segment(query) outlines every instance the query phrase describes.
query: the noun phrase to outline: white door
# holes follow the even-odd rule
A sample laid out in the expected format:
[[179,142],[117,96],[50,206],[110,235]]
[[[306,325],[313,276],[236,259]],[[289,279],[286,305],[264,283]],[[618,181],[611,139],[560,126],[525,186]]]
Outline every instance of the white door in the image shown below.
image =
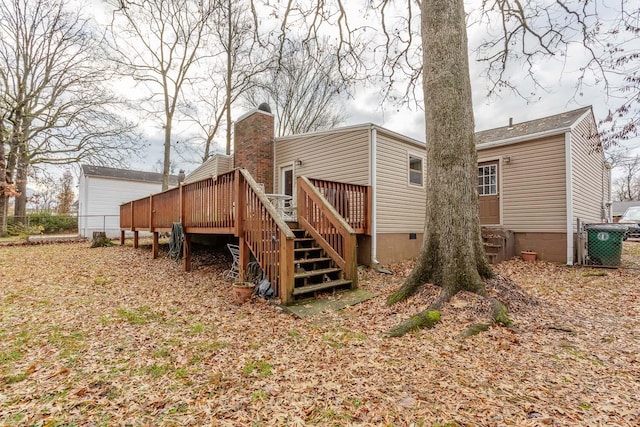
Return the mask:
[[289,165],[281,168],[280,191],[281,194],[285,194],[294,197],[294,190],[295,184],[294,186],[293,171],[293,166]]

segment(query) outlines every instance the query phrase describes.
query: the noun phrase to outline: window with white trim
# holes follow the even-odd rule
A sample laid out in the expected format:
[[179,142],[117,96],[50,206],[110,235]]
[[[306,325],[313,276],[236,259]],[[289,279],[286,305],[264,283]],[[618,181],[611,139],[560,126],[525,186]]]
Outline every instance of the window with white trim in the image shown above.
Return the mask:
[[424,158],[412,155],[408,155],[409,177],[409,184],[412,185],[423,186],[423,159]]
[[478,167],[478,194],[482,196],[483,195],[495,195],[498,193],[497,184],[497,165],[493,164],[494,165],[486,165]]

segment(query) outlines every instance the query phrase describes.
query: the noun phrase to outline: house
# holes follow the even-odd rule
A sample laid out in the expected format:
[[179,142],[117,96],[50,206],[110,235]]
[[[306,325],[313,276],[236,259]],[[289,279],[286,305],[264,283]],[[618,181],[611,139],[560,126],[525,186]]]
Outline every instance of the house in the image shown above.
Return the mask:
[[[541,259],[572,264],[576,253],[575,236],[577,220],[588,223],[610,221],[610,169],[599,146],[598,132],[591,108],[587,107],[543,118],[489,130],[477,132],[479,196],[481,224],[494,230],[509,230],[513,238],[514,251],[535,250]],[[387,264],[415,257],[420,249],[424,224],[425,191],[424,187],[426,168],[424,143],[373,124],[365,124],[306,134],[274,138],[268,123],[269,113],[257,110],[240,118],[236,124],[235,164],[260,173],[257,181],[264,182],[268,191],[291,195],[296,205],[296,180],[298,176],[369,186],[372,192],[372,212],[371,233],[358,236],[358,262],[365,264]],[[225,172],[233,168],[228,155],[196,170],[199,177]],[[263,140],[255,141],[243,135],[265,134]]]
[[[84,237],[92,237],[94,231],[106,232],[108,237],[117,237],[120,233],[120,206],[123,202],[156,193],[161,191],[162,177],[160,173],[138,171],[91,165],[82,165],[79,181],[78,222],[79,234]],[[178,184],[177,176],[170,176],[170,185],[174,186]]]
[[586,107],[518,124],[511,122],[507,126],[476,133],[479,179],[484,185],[479,185],[480,219],[484,226],[511,230],[514,234],[516,253],[530,249],[537,251],[540,258],[552,261],[565,262],[571,266],[576,258],[576,230],[578,218],[583,223],[611,222],[611,168],[600,149],[598,131],[591,107]]
[[614,201],[612,204],[612,216],[614,222],[618,222],[624,214],[628,208],[638,206],[640,206],[640,201]]
[[[234,156],[215,155],[186,178],[186,183],[178,188],[125,203],[120,208],[121,242],[127,229],[133,231],[135,248],[139,231],[154,232],[153,257],[157,256],[157,233],[171,230],[172,223],[181,222],[184,235],[184,267],[190,269],[191,237],[218,234],[234,235],[239,241],[240,265],[245,265],[254,257],[285,303],[322,291],[357,286],[357,263],[375,266],[416,257],[421,247],[426,197],[425,186],[427,172],[425,144],[373,124],[350,126],[326,131],[274,138],[274,116],[262,106],[238,119],[234,125]],[[599,148],[598,134],[591,108],[584,108],[548,117],[477,133],[479,202],[481,223],[495,235],[502,233],[513,253],[528,249],[536,250],[540,258],[572,264],[576,255],[576,221],[601,222],[609,219],[610,171]],[[289,222],[274,200],[286,200],[295,206],[297,221]]]

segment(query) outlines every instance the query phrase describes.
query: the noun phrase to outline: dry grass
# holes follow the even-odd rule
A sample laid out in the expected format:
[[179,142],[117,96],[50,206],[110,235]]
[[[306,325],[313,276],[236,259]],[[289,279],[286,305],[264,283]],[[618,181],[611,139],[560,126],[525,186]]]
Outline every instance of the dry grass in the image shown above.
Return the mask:
[[[185,273],[169,259],[150,260],[149,251],[122,247],[90,249],[84,244],[0,247],[0,403],[0,425],[256,425],[424,425],[609,425],[630,426],[640,424],[640,271],[636,269],[604,270],[572,268],[541,262],[531,264],[512,259],[496,269],[516,282],[539,303],[524,300],[520,293],[496,289],[511,302],[518,332],[498,327],[463,341],[456,338],[470,323],[485,320],[485,303],[471,295],[459,295],[443,310],[443,321],[433,330],[417,332],[399,339],[386,339],[384,333],[397,322],[425,307],[438,290],[430,285],[408,301],[393,307],[384,306],[385,299],[402,281],[412,264],[392,265],[393,276],[361,271],[361,286],[379,294],[377,298],[337,313],[330,313],[300,321],[259,300],[242,306],[232,305],[229,284],[219,279],[224,266],[217,255],[202,256],[195,272]],[[625,262],[640,260],[640,243],[625,243]]]

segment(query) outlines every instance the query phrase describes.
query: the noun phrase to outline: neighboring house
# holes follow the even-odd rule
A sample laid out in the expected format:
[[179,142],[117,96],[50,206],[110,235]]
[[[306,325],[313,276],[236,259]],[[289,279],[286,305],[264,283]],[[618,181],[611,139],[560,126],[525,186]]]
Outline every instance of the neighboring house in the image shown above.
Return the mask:
[[[79,183],[78,218],[79,235],[91,238],[94,231],[105,231],[108,237],[117,237],[120,233],[120,225],[119,216],[121,203],[160,192],[162,187],[162,174],[158,173],[128,170],[100,166],[82,165]],[[170,180],[170,186],[175,186],[179,183],[177,176],[171,175]]]
[[640,206],[640,201],[614,201],[612,204],[612,214],[614,222],[618,222],[625,212],[630,207]]
[[[610,221],[610,169],[599,146],[598,132],[591,108],[587,107],[535,120],[477,133],[479,198],[481,222],[484,226],[513,232],[516,253],[525,250],[535,250],[542,259],[573,264],[576,252],[575,237],[577,219],[587,223]],[[393,132],[372,123],[307,134],[274,138],[272,116],[266,111],[254,110],[236,121],[233,163],[228,156],[215,155],[186,179],[195,180],[223,173],[235,167],[246,167],[258,182],[264,183],[266,191],[287,194],[296,197],[295,183],[298,176],[370,186],[372,190],[372,211],[371,234],[358,236],[358,262],[370,264],[395,262],[417,256],[422,240],[424,221],[426,168],[424,143]]]

